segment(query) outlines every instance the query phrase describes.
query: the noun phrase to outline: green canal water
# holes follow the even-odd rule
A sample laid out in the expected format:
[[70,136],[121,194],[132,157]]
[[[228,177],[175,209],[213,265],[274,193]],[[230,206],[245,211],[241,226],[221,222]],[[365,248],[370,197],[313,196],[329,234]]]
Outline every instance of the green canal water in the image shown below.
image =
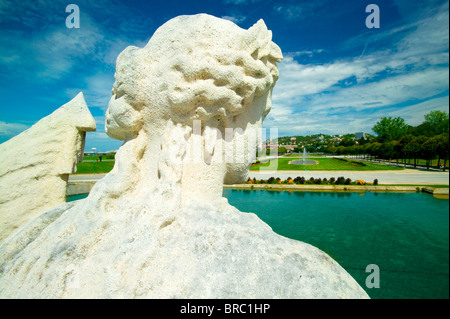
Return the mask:
[[[435,198],[431,195],[422,193],[395,193],[307,192],[224,189],[224,195],[230,203],[242,211],[255,213],[278,234],[314,245],[327,253],[352,275],[373,299],[387,298],[449,298],[449,201]],[[366,272],[366,267],[371,264],[379,266],[379,278],[380,288],[367,288],[365,282],[371,272]],[[81,199],[87,195],[77,195],[68,200]]]
[[[232,205],[245,212],[254,212],[277,233],[286,237],[306,242],[315,246],[326,252],[351,274],[372,298],[449,298],[449,201],[435,198],[431,195],[422,193],[377,193],[369,192],[363,193],[305,192],[224,189],[224,195]],[[366,268],[370,263],[379,266],[380,288],[367,288],[365,282],[371,272],[366,272]]]

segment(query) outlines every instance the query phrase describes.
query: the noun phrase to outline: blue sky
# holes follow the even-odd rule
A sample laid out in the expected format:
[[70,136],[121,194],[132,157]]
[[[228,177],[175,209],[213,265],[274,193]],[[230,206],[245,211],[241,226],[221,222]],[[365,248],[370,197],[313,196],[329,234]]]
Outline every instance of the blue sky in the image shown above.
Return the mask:
[[[116,150],[122,143],[106,136],[104,132],[104,117],[114,80],[115,62],[117,55],[128,45],[144,46],[158,27],[171,18],[184,14],[206,13],[232,20],[241,27],[248,28],[262,18],[273,33],[273,39],[283,51],[284,59],[279,65],[280,78],[273,92],[273,109],[264,122],[265,127],[277,127],[280,135],[342,134],[360,131],[371,133],[371,128],[383,116],[402,116],[410,125],[418,125],[431,110],[449,111],[449,1],[436,0],[422,1],[398,0],[299,0],[285,1],[263,0],[106,1],[49,0],[33,1],[0,1],[0,143],[18,134],[74,97],[81,90],[97,124],[97,132],[87,133],[86,150],[96,147],[100,151]],[[80,29],[68,29],[65,24],[67,4],[76,3],[80,9]],[[368,29],[365,24],[367,4],[376,3],[380,9],[380,29]]]

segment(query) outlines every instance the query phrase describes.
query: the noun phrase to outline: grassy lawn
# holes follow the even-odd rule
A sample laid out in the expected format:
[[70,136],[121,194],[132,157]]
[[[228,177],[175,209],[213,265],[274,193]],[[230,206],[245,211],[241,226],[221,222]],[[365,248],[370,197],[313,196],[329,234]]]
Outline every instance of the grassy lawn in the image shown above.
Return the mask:
[[[278,167],[272,164],[277,170],[295,170],[304,171],[305,169],[310,170],[349,170],[362,171],[385,170],[401,170],[404,168],[398,167],[381,165],[367,162],[364,162],[365,165],[363,166],[356,164],[351,164],[352,160],[344,161],[338,160],[331,158],[316,158],[315,160],[320,163],[316,165],[291,165],[287,163],[298,158],[288,157],[290,158],[281,158],[270,160],[273,161],[278,161]],[[261,164],[256,164],[249,169],[253,171],[258,170],[273,170],[274,168],[269,167],[269,162]],[[360,162],[356,160],[355,162]]]
[[[314,165],[291,165],[287,162],[302,158],[296,157],[288,157],[271,160],[274,161],[278,161],[278,167],[270,168],[269,163],[257,164],[251,167],[250,170],[254,171],[259,170],[296,170],[300,171],[309,170],[331,170],[329,171],[338,170],[370,171],[381,170],[401,170],[404,168],[400,167],[382,165],[366,162],[364,162],[364,166],[356,164],[351,164],[352,160],[343,161],[330,158],[313,158],[309,157],[309,159],[314,159],[320,164]],[[101,161],[103,162],[89,161],[93,159],[88,159],[88,161],[79,162],[76,174],[90,174],[107,173],[113,168],[115,161]],[[359,162],[357,159],[355,162]]]
[[[439,164],[443,166],[444,164],[444,160],[442,159],[439,161],[437,160],[439,159],[434,159],[430,161],[430,167],[437,167],[439,162]],[[425,166],[426,164],[426,160],[422,159],[416,159],[416,164]],[[414,163],[414,159],[407,159],[406,162],[408,164],[413,165]],[[400,159],[398,163],[400,165],[404,163],[404,159]],[[396,162],[396,159],[392,159],[393,162]],[[448,162],[447,160],[446,166],[448,166]]]
[[90,161],[87,162],[83,161],[79,163],[78,164],[77,170],[76,174],[90,174],[107,173],[113,169],[115,161],[104,161],[100,162]]

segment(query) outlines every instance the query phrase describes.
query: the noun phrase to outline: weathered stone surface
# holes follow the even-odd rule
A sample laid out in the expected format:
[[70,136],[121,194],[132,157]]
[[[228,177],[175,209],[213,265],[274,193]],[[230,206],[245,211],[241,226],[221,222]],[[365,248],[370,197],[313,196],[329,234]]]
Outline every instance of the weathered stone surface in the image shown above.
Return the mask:
[[96,183],[86,199],[55,208],[9,236],[0,246],[0,297],[183,298],[366,298],[367,294],[346,271],[327,255],[313,246],[279,236],[254,214],[239,212],[222,197],[223,182],[235,182],[245,179],[258,141],[257,132],[271,107],[270,96],[278,76],[276,63],[282,59],[281,51],[271,40],[271,34],[262,20],[246,31],[231,22],[202,14],[193,16],[182,16],[171,20],[158,29],[144,49],[129,47],[118,56],[115,82],[106,118],[106,131],[111,136],[125,141],[116,155],[116,166],[107,176]]
[[67,182],[69,174],[76,171],[77,163],[82,160],[86,131],[95,131],[96,127],[95,122],[84,100],[83,94],[79,93],[75,98],[35,124],[30,128],[4,143],[0,145],[0,240],[8,236],[13,230],[46,211],[65,202]]
[[[191,205],[181,210],[170,203],[163,209],[156,203],[150,203],[138,209],[122,206],[123,214],[117,211],[99,216],[87,207],[88,201],[83,201],[61,214],[62,207],[46,213],[36,220],[21,234],[3,244],[1,251],[3,257],[15,261],[2,264],[2,270],[10,274],[1,276],[1,297],[78,298],[291,298],[358,298],[367,296],[356,282],[330,257],[313,246],[279,236],[254,214],[241,212],[230,206],[224,200],[208,204]],[[18,273],[11,275],[13,268]]]

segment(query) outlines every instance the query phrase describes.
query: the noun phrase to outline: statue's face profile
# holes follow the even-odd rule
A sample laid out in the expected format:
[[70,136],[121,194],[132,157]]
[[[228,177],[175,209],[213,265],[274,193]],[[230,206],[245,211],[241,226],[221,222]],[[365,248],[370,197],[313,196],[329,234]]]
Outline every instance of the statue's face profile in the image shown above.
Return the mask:
[[142,125],[142,117],[140,111],[136,106],[136,100],[135,96],[136,88],[135,86],[137,77],[135,70],[128,65],[136,61],[135,56],[136,48],[128,47],[119,56],[117,60],[117,67],[115,75],[115,82],[112,89],[112,94],[105,117],[105,129],[107,134],[111,137],[120,140],[126,140],[132,138],[138,132]]
[[[282,59],[281,51],[278,46],[271,41],[271,33],[261,20],[248,30],[242,29],[229,21],[202,14],[195,16],[181,16],[171,20],[158,29],[144,48],[129,47],[120,54],[117,60],[115,79],[110,102],[106,115],[106,133],[111,137],[122,140],[131,140],[142,129],[146,132],[157,130],[155,123],[171,120],[173,123],[191,127],[196,120],[202,121],[202,128],[209,127],[217,129],[224,134],[226,129],[240,129],[247,138],[256,134],[271,107],[271,92],[278,77],[276,63]],[[243,171],[248,168],[250,158],[242,163],[227,165],[230,171]],[[238,151],[247,152],[249,147],[244,146]]]

